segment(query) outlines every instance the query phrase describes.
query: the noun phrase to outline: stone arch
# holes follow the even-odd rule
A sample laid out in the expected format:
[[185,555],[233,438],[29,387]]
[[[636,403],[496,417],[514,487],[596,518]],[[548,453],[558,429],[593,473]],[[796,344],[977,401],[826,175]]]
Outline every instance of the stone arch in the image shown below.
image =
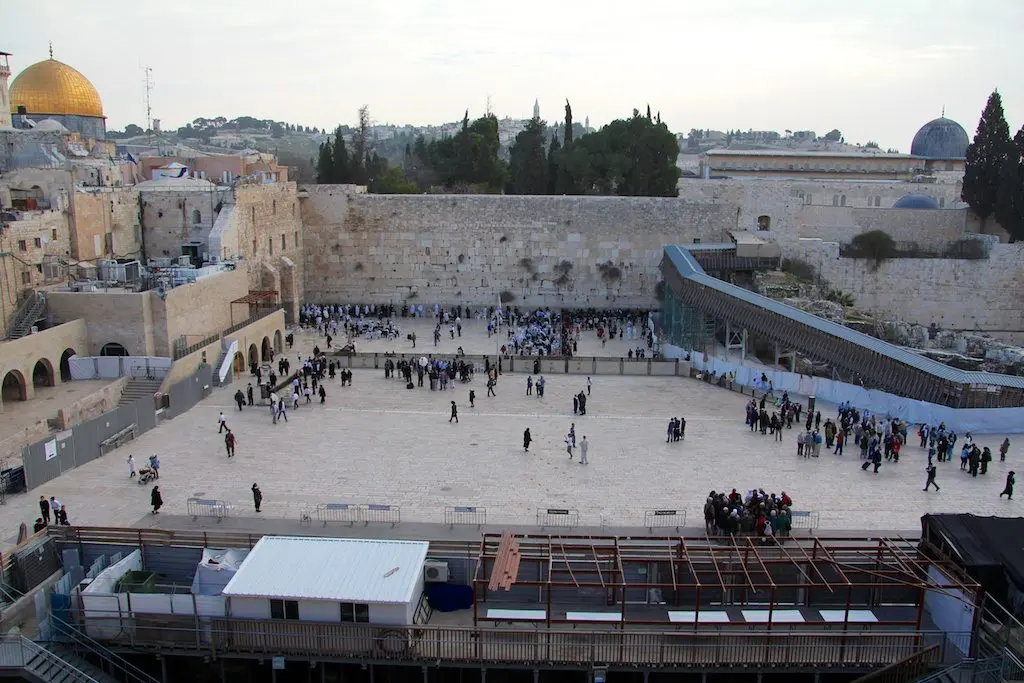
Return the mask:
[[270,339],[269,337],[265,336],[262,341],[261,348],[261,360],[265,362],[270,362],[273,358],[273,351]]
[[32,373],[32,380],[33,388],[36,389],[43,387],[51,387],[55,385],[54,369],[50,361],[46,358],[42,358],[35,363]]
[[259,353],[257,348],[255,344],[250,344],[248,351],[248,357],[250,368],[258,367],[259,363]]
[[100,356],[128,356],[130,355],[127,349],[122,344],[114,342],[110,342],[105,344],[104,344],[100,351]]
[[273,340],[273,348],[275,353],[281,353],[283,350],[283,339],[282,334],[280,330],[275,330]]
[[192,209],[192,225],[200,225],[202,221],[201,213],[199,209]]
[[236,351],[233,360],[233,371],[239,374],[244,372],[246,364],[245,358],[240,351]]
[[72,348],[66,348],[62,354],[59,363],[59,371],[61,382],[67,382],[72,380],[72,377],[70,369],[70,358],[76,355],[76,351]]
[[760,215],[757,219],[758,230],[767,231],[771,229],[771,220],[770,216],[766,215]]
[[27,387],[24,377],[21,372],[15,369],[10,371],[4,376],[2,384],[2,399],[4,402],[17,401],[23,401],[27,400]]

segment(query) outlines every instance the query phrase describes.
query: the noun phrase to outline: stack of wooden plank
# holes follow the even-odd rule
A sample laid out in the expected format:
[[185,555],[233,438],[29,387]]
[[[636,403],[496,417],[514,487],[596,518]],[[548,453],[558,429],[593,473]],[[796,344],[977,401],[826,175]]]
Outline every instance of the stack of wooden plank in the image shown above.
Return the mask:
[[489,590],[494,591],[501,589],[508,591],[517,579],[520,562],[520,548],[517,540],[512,532],[506,531],[502,535],[495,558],[488,586]]

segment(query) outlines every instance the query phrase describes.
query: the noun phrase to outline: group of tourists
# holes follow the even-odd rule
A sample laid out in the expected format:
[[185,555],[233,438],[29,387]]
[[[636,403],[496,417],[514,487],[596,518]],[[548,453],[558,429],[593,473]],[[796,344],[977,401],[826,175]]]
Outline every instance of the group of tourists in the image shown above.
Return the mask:
[[727,535],[734,536],[740,534],[755,535],[765,542],[782,539],[790,534],[792,527],[792,500],[784,490],[777,496],[774,492],[767,495],[763,489],[751,489],[745,494],[740,494],[734,487],[729,494],[721,493],[712,490],[707,497],[704,506],[705,529],[708,535]]

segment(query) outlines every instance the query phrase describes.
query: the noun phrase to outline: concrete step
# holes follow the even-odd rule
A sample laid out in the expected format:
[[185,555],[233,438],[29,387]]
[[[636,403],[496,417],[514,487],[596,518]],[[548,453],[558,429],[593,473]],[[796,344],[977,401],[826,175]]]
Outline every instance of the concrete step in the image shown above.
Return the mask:
[[126,384],[119,401],[119,405],[128,405],[133,403],[144,397],[152,397],[159,389],[163,380],[153,380],[136,378],[132,378]]
[[83,679],[71,679],[74,680],[92,680],[98,683],[118,683],[118,679],[105,672],[100,668],[76,653],[71,647],[56,643],[47,643],[44,648],[56,655],[62,660],[87,676],[89,678]]

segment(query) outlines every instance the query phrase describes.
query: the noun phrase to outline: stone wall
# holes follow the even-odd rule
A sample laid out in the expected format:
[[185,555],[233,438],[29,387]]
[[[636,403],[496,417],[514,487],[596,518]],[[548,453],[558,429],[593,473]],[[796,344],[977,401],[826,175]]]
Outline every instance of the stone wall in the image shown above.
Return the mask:
[[[372,195],[352,193],[347,186],[318,186],[304,188],[309,197],[301,200],[303,223],[305,227],[306,300],[322,302],[495,304],[501,291],[513,294],[515,305],[558,306],[570,301],[573,306],[652,305],[663,245],[673,243],[722,242],[736,225],[737,210],[733,204],[661,198],[458,195]],[[561,282],[558,266],[564,263],[570,267]]]
[[71,194],[71,256],[80,261],[92,262],[100,258],[120,258],[141,259],[141,230],[138,218],[138,192],[133,188],[91,188],[77,190]]
[[184,337],[186,347],[209,336],[221,333],[232,325],[249,317],[248,305],[232,305],[231,301],[244,297],[249,290],[246,272],[240,268],[201,278],[194,283],[182,285],[166,291],[163,298],[153,295],[152,304],[157,355],[171,356],[175,343]]
[[15,377],[23,386],[26,400],[34,396],[33,371],[38,362],[43,364],[53,385],[57,386],[61,383],[60,370],[60,360],[67,350],[69,355],[80,354],[86,350],[87,340],[86,324],[79,320],[56,326],[15,340],[0,342],[0,368],[4,374],[14,373]]
[[118,403],[126,385],[131,377],[121,377],[104,387],[60,409],[57,414],[58,430],[64,430],[82,422],[89,420],[115,408]]
[[1024,286],[1024,244],[994,244],[987,260],[911,259],[885,260],[875,272],[868,260],[838,258],[838,244],[809,241],[802,246],[800,256],[817,267],[822,277],[833,287],[854,296],[856,308],[871,312],[882,320],[898,319],[925,326],[933,324],[943,329],[999,332],[1002,338],[1024,343],[1024,306],[1020,297]]
[[[182,255],[181,245],[189,243],[199,243],[200,255],[208,252],[207,241],[217,216],[216,210],[229,200],[230,188],[216,188],[208,191],[191,189],[178,191],[161,189],[140,191],[143,233],[147,258],[171,257],[176,258]],[[210,256],[222,256],[218,252]]]
[[[0,304],[0,339],[7,334],[7,327],[17,309],[24,292],[30,289],[65,283],[60,275],[64,270],[57,265],[58,259],[65,259],[68,248],[68,229],[67,218],[62,211],[36,211],[21,214],[21,220],[5,223],[0,233]],[[44,260],[51,266],[44,269]]]
[[239,185],[235,195],[234,221],[239,253],[245,254],[245,262],[239,266],[247,270],[250,290],[275,290],[290,316],[297,316],[297,307],[304,297],[303,225],[296,185],[291,182]]
[[941,249],[960,239],[965,230],[966,209],[953,209],[925,210],[921,209],[861,208],[822,206],[804,206],[798,213],[795,228],[774,230],[772,234],[784,248],[803,238],[818,238],[828,241],[847,243],[856,235],[873,230],[882,230],[891,236],[894,240],[916,242],[923,248]]
[[156,344],[157,327],[152,308],[153,295],[149,292],[143,293],[111,291],[107,292],[52,292],[47,295],[48,313],[55,322],[65,322],[81,320],[87,329],[88,349],[79,349],[80,355],[99,355],[103,346],[108,343],[118,343],[125,347],[129,355],[146,356],[166,356],[166,340],[162,339],[159,351]]

